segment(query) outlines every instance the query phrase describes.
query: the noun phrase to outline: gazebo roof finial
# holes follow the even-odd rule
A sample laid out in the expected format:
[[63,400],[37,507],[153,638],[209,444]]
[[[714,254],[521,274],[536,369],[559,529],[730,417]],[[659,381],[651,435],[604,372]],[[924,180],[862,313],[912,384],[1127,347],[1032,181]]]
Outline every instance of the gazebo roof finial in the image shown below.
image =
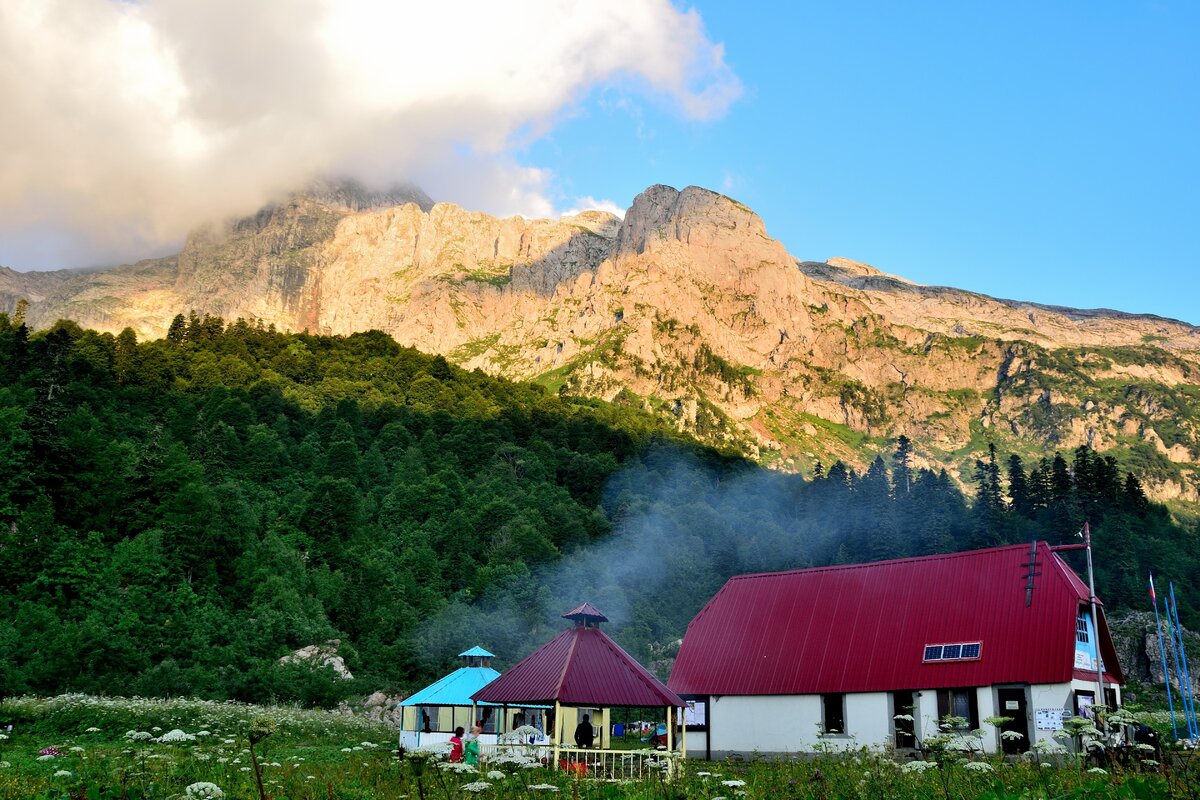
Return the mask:
[[562,618],[572,620],[578,625],[583,625],[589,627],[595,627],[598,623],[608,621],[608,618],[598,609],[589,603],[585,602],[576,608],[562,615]]

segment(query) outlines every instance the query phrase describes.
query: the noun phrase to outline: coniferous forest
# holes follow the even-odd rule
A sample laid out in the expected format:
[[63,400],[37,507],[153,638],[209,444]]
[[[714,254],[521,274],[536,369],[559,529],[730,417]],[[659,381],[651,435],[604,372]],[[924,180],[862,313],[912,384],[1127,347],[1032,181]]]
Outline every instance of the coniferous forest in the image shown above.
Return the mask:
[[[371,331],[342,338],[284,333],[239,321],[178,316],[165,339],[139,343],[130,329],[115,337],[62,321],[47,331],[30,331],[18,316],[0,316],[0,695],[65,691],[293,701],[324,706],[364,691],[413,689],[445,670],[459,649],[483,643],[508,664],[546,640],[571,602],[589,599],[611,614],[613,636],[647,662],[660,664],[695,613],[731,574],[953,551],[1043,538],[1061,544],[1090,521],[1097,553],[1098,591],[1110,608],[1145,606],[1147,569],[1177,581],[1185,625],[1199,625],[1200,555],[1194,523],[1174,521],[1164,507],[1148,501],[1136,476],[1086,448],[1028,463],[992,450],[977,462],[974,484],[966,493],[944,472],[918,469],[906,438],[860,475],[836,462],[805,478],[774,472],[685,440],[633,398],[617,403],[557,396],[542,388],[465,371]],[[298,648],[334,639],[355,679],[338,681],[331,671],[278,660]]]

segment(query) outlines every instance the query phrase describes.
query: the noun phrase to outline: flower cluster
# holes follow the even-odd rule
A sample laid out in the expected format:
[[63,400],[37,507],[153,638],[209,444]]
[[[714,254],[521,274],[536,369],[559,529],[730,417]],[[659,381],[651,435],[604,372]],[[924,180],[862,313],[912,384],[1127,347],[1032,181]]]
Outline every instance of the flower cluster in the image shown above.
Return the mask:
[[936,768],[937,764],[933,762],[921,760],[916,760],[906,763],[901,767],[901,771],[905,773],[923,773],[928,770]]
[[460,787],[464,791],[474,793],[478,793],[490,788],[491,788],[492,784],[484,781],[471,782]]
[[196,782],[185,787],[185,798],[199,800],[222,800],[225,796],[225,792],[215,784],[210,782]]

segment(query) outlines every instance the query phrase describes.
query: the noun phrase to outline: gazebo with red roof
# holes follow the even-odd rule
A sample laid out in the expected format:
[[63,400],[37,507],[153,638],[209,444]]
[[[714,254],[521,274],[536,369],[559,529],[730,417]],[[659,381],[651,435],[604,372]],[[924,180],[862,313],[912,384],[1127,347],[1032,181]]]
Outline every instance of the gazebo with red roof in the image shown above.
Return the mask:
[[675,710],[687,704],[598,628],[608,618],[590,603],[584,603],[561,616],[575,623],[471,696],[474,701],[503,705],[553,705],[555,710],[553,738],[554,762],[558,763],[564,735],[564,709],[599,708],[602,712],[602,744],[608,741],[609,709],[613,707],[661,708],[666,710],[668,751],[672,746]]

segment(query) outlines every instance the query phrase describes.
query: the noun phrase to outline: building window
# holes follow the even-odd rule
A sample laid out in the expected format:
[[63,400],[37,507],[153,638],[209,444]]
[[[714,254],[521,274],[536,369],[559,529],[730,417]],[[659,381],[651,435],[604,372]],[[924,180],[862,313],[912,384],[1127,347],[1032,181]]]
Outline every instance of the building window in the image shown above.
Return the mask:
[[939,721],[949,716],[967,721],[965,725],[958,724],[955,730],[962,731],[973,730],[979,728],[978,703],[977,694],[974,688],[966,689],[945,689],[937,691],[938,711]]
[[1090,639],[1089,635],[1090,629],[1090,619],[1087,612],[1082,611],[1077,615],[1076,630],[1076,638],[1077,642],[1085,644],[1089,643]]
[[827,734],[846,734],[845,715],[845,695],[839,693],[821,695],[823,714],[823,731]]

